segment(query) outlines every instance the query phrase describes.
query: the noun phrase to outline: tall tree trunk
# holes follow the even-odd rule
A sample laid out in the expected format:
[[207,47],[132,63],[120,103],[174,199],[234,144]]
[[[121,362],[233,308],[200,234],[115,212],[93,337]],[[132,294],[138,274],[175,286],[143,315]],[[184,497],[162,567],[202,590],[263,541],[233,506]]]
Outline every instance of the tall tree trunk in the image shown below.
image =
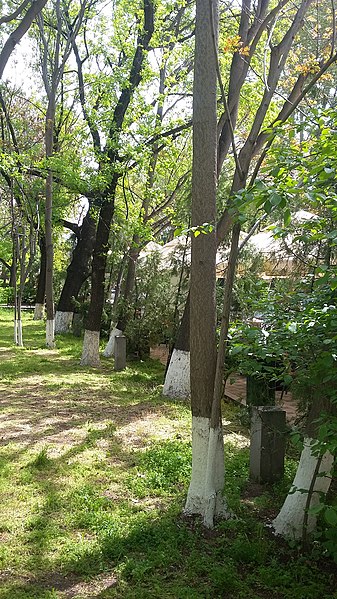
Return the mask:
[[308,511],[322,502],[330,487],[331,481],[331,472],[334,461],[334,456],[329,452],[325,452],[324,456],[318,456],[313,449],[315,440],[307,436],[304,440],[304,445],[297,470],[291,488],[277,517],[273,520],[272,525],[276,534],[294,540],[300,540],[314,531],[316,526],[317,515]]
[[39,236],[40,260],[40,269],[38,279],[37,291],[36,296],[34,314],[34,320],[39,320],[43,319],[44,314],[45,296],[46,274],[46,244],[45,237],[44,233],[40,231]]
[[[214,224],[213,232],[192,237],[190,304],[191,326],[190,336],[191,350],[191,396],[192,418],[192,474],[185,507],[185,513],[202,515],[205,525],[211,527],[215,516],[226,515],[226,508],[222,496],[224,481],[224,463],[222,430],[219,417],[214,425],[212,417],[213,394],[216,362],[216,306],[215,295],[216,273],[216,234],[215,230],[216,210],[217,120],[216,101],[217,79],[217,59],[213,46],[213,37],[215,33],[217,44],[218,15],[218,0],[205,1],[197,0],[196,9],[195,60],[193,98],[193,157],[192,180],[192,227],[202,226],[204,222]],[[214,460],[208,459],[211,454]]]
[[[122,331],[118,329],[115,325],[114,315],[116,314],[116,309],[118,302],[120,296],[124,270],[127,262],[127,253],[125,253],[122,259],[119,269],[116,282],[115,288],[114,299],[112,307],[112,317],[110,333],[108,342],[103,353],[104,357],[110,358],[110,357],[114,356],[115,346],[115,337],[121,335]],[[111,288],[111,285],[109,285],[109,292]]]
[[13,285],[12,284],[14,295],[14,341],[15,345],[19,345],[19,333],[18,326],[19,328],[18,319],[18,299],[17,290],[18,286],[17,277],[18,250],[18,236],[17,229],[15,223],[14,206],[13,195],[11,201],[12,223],[12,242],[13,246],[12,255],[13,279],[12,281]]
[[16,278],[16,275],[15,270],[16,266],[12,261],[12,265],[9,268],[10,274],[9,281],[9,285],[10,287],[14,287]]
[[[53,176],[51,168],[48,168],[47,173],[45,193],[45,229],[46,251],[46,314],[47,318],[46,325],[46,343],[47,347],[53,348],[55,344],[54,339],[54,308],[53,285],[53,264],[54,254],[52,232],[53,189]],[[52,91],[52,96],[49,100],[46,116],[45,131],[45,150],[47,160],[53,155],[53,132],[55,116],[55,96]]]
[[107,259],[107,254],[109,246],[109,234],[114,211],[115,192],[118,179],[118,175],[114,175],[108,194],[108,199],[103,200],[103,205],[100,211],[92,264],[92,274],[91,295],[89,309],[85,324],[85,330],[81,363],[82,365],[99,366],[99,344],[101,320],[104,306],[105,292],[105,275]]
[[87,279],[90,273],[90,267],[92,255],[95,243],[96,223],[89,209],[78,232],[77,243],[72,256],[71,262],[67,269],[66,279],[59,300],[55,320],[55,334],[69,332],[71,326],[74,312],[74,300],[76,300],[83,284]]
[[[47,1],[48,0],[33,0],[28,9],[13,32],[9,36],[0,52],[0,79],[2,79],[3,73],[9,59],[13,51],[16,46],[27,32],[36,16],[41,12]],[[18,15],[13,16],[13,20],[17,18]]]
[[163,391],[163,395],[169,397],[174,398],[187,399],[190,395],[190,293],[188,293],[182,318],[178,331],[177,337],[165,377]]
[[[86,0],[80,3],[80,8],[71,26],[67,27],[65,22],[67,10],[60,0],[55,0],[51,12],[46,19],[40,14],[38,18],[38,22],[41,45],[41,58],[42,77],[48,101],[45,124],[45,152],[47,164],[45,220],[46,256],[46,310],[47,314],[46,331],[46,347],[54,347],[55,343],[54,338],[55,320],[53,282],[53,262],[54,254],[52,228],[53,202],[53,173],[48,161],[58,150],[58,143],[54,143],[55,116],[56,110],[56,100],[59,86],[63,76],[65,67],[71,51],[72,45],[81,26],[86,8]],[[46,34],[46,24],[50,31]]]
[[[123,301],[122,312],[119,316],[117,324],[111,329],[108,343],[103,353],[104,357],[110,357],[114,355],[115,337],[122,335],[125,330],[130,317],[130,313],[128,305],[134,289],[135,284],[136,266],[140,251],[140,237],[136,232],[133,236],[129,252],[127,272],[123,294]],[[154,144],[147,177],[147,184],[139,216],[144,226],[147,222],[149,209],[151,192],[154,182],[154,177],[158,156],[158,144]],[[165,66],[166,58],[160,70],[159,85],[159,94],[161,97],[158,102],[156,117],[156,125],[161,124],[163,116],[163,109],[164,99],[166,70]]]

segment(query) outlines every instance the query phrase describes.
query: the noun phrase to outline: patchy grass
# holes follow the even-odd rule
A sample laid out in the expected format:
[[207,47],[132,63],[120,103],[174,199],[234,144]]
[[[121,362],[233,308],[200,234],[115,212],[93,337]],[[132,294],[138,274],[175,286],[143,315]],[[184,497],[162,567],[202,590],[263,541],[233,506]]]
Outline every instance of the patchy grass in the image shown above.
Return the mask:
[[104,359],[99,369],[79,367],[80,340],[65,336],[57,340],[57,350],[45,350],[43,325],[25,316],[24,336],[26,345],[25,349],[13,347],[10,314],[4,310],[0,315],[0,398],[1,402],[0,425],[0,599],[99,599],[162,599],[239,598],[262,599],[337,599],[335,572],[328,561],[300,555],[297,550],[271,538],[263,524],[273,515],[287,490],[295,468],[295,462],[288,461],[286,480],[274,487],[254,488],[247,483],[248,462],[247,435],[240,425],[237,410],[230,406],[225,406],[226,496],[237,518],[226,522],[220,522],[213,531],[205,531],[197,520],[187,520],[180,516],[190,477],[191,458],[189,409],[186,404],[170,402],[160,397],[163,368],[158,362],[132,363],[124,372],[114,373],[110,361]]

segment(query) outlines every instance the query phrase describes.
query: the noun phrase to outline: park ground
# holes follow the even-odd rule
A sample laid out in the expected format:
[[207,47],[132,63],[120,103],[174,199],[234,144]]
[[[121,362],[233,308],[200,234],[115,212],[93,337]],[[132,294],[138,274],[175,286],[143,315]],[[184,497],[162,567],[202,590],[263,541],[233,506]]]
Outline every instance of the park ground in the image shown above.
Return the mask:
[[188,404],[169,401],[161,396],[164,367],[159,361],[131,362],[124,372],[114,372],[111,361],[103,359],[99,370],[79,366],[82,342],[69,336],[58,337],[56,349],[49,350],[44,347],[43,323],[32,321],[31,315],[25,315],[24,332],[25,348],[14,348],[10,310],[2,310],[0,317],[0,599],[169,599],[337,599],[337,567],[315,543],[305,554],[301,548],[273,538],[267,525],[279,509],[290,485],[296,466],[297,453],[291,447],[284,480],[273,486],[251,485],[248,481],[249,440],[243,411],[229,404],[224,405],[224,422],[226,457],[226,497],[234,516],[231,520],[219,522],[213,530],[205,530],[198,520],[184,518],[182,512],[191,470],[190,413]]

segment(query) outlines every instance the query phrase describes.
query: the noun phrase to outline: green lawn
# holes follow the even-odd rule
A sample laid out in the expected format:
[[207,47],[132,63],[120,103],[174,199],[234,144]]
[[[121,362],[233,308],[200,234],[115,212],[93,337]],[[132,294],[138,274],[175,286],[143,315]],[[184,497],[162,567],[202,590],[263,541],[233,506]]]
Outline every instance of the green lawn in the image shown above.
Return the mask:
[[181,514],[189,481],[191,456],[189,407],[185,404],[164,400],[161,396],[163,368],[158,362],[130,363],[126,371],[115,373],[110,360],[103,360],[100,369],[83,368],[79,364],[81,341],[68,336],[58,338],[56,350],[45,350],[43,324],[31,321],[31,315],[25,315],[24,349],[12,347],[11,313],[4,309],[0,314],[0,474],[0,599],[95,598],[147,599],[154,598],[196,599],[200,598],[247,599],[322,599],[337,598],[336,566],[318,552],[302,556],[299,550],[271,537],[265,524],[277,510],[293,476],[296,462],[288,460],[286,480],[278,485],[257,490],[247,484],[248,458],[247,434],[240,424],[240,414],[231,406],[225,406],[226,494],[236,519],[218,523],[213,531],[204,530],[197,520],[186,520]]

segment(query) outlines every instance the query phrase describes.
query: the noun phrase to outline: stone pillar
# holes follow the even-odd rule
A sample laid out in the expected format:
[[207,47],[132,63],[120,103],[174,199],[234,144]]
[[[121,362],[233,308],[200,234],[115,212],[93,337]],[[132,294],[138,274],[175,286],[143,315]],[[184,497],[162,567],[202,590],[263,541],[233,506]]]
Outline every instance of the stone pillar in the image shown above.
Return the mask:
[[282,478],[284,471],[285,443],[286,439],[286,412],[279,407],[271,406],[252,406],[251,434],[250,453],[250,477],[252,481],[260,483],[271,483]]
[[114,371],[120,371],[126,369],[126,337],[123,335],[115,337],[114,356]]

